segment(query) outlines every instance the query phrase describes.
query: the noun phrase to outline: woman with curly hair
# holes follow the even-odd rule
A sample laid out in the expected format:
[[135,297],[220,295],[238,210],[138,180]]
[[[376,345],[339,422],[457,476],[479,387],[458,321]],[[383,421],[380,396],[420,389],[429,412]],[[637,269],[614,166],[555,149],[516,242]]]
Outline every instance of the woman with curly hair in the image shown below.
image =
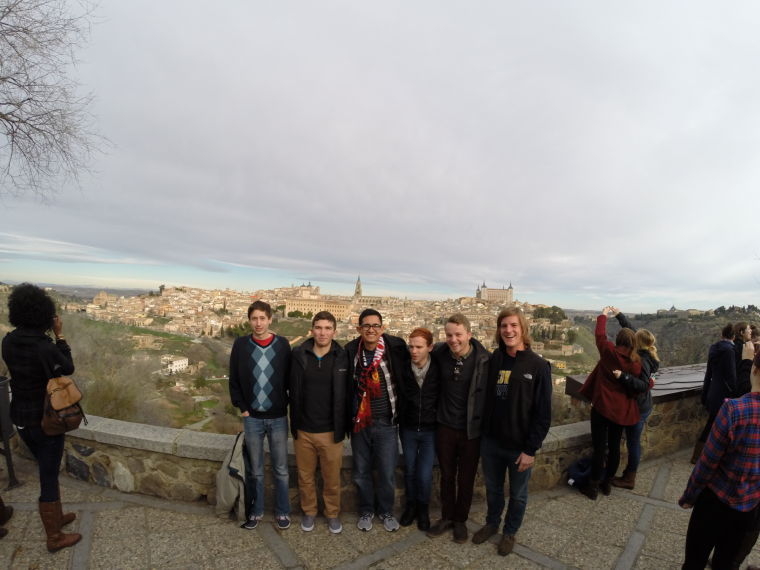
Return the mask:
[[[10,323],[16,328],[5,336],[2,342],[2,356],[11,374],[10,386],[12,391],[11,418],[18,429],[18,433],[38,462],[40,482],[39,512],[47,537],[47,548],[51,552],[73,545],[81,539],[81,535],[76,533],[64,534],[61,528],[75,519],[75,513],[62,513],[58,476],[64,448],[64,435],[47,436],[41,429],[47,383],[50,378],[74,373],[74,367],[70,348],[62,334],[62,322],[56,314],[55,304],[45,291],[34,285],[25,282],[13,288],[8,301]],[[56,338],[54,343],[47,333],[51,330]]]

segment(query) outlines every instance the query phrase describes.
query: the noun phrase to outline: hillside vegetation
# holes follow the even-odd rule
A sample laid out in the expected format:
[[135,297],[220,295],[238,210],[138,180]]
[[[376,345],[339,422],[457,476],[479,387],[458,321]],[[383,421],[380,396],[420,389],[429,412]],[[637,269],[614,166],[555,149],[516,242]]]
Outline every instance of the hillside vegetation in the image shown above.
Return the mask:
[[[748,308],[735,307],[721,311],[716,311],[716,315],[682,316],[658,315],[627,315],[635,327],[648,329],[655,334],[662,366],[675,366],[706,362],[709,346],[720,339],[720,331],[726,324],[743,321],[760,325],[760,314],[753,306]],[[610,339],[614,338],[620,328],[616,319],[611,318],[608,323],[607,332]],[[575,323],[590,331],[593,343],[594,319],[577,319]]]

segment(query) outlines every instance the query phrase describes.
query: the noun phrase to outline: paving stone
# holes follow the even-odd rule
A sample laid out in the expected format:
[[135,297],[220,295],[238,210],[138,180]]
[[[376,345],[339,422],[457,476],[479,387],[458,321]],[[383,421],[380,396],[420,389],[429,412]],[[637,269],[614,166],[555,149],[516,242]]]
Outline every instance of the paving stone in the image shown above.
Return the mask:
[[648,533],[641,551],[642,555],[658,558],[675,563],[682,563],[684,558],[684,548],[685,540],[684,536],[672,532],[664,531]]
[[495,568],[506,568],[520,570],[534,570],[544,568],[543,566],[513,553],[505,557],[500,556],[494,552],[494,553],[470,564],[466,566],[467,570],[492,570]]
[[261,548],[243,551],[236,555],[223,556],[213,559],[206,559],[204,562],[208,564],[207,568],[216,568],[220,570],[251,570],[252,566],[259,570],[279,570],[284,568],[274,554],[266,548]]
[[569,541],[560,551],[557,558],[571,566],[584,569],[612,568],[624,549],[617,547],[600,545],[595,542],[593,535],[587,536],[585,540],[578,539]]
[[147,538],[131,535],[128,541],[123,538],[103,538],[93,541],[90,557],[89,568],[94,569],[116,569],[149,568]]
[[[358,557],[360,553],[350,542],[344,539],[345,527],[343,533],[336,535],[330,533],[323,518],[318,518],[314,530],[310,532],[303,532],[300,528],[300,521],[294,520],[291,529],[280,534],[306,568],[330,568]],[[380,528],[380,532],[388,533]]]
[[680,509],[674,510],[662,508],[657,508],[654,517],[652,524],[652,530],[657,531],[666,531],[678,534],[685,538],[691,513],[691,510]]
[[434,554],[430,553],[430,545],[423,542],[408,549],[404,552],[389,558],[372,566],[373,569],[384,570],[414,569],[423,570],[454,570],[462,567],[450,562]]
[[66,548],[54,553],[49,553],[44,542],[25,542],[23,545],[16,547],[12,555],[10,565],[7,567],[12,570],[43,569],[59,570],[62,568],[68,568],[70,563],[73,552],[71,548]]
[[164,532],[169,531],[176,531],[194,529],[201,526],[214,525],[227,525],[232,530],[240,530],[237,525],[232,522],[217,518],[213,514],[212,510],[209,509],[208,515],[198,515],[185,513],[162,509],[151,508],[147,508],[146,513],[148,524],[148,531],[153,532],[160,531]]
[[635,570],[677,570],[681,568],[681,564],[645,555],[641,555],[638,559],[635,566],[634,565]]
[[128,537],[130,538],[145,537],[147,530],[147,526],[146,509],[139,507],[126,507],[119,510],[98,512],[94,514],[93,536],[97,539],[113,540],[118,539],[124,540]]
[[[435,555],[447,561],[448,563],[457,567],[464,567],[489,555],[491,551],[492,545],[488,544],[476,545],[471,542],[472,535],[470,535],[468,542],[464,544],[455,543],[450,536],[447,539],[442,537],[430,540],[435,541],[434,550]],[[428,552],[430,552],[428,545]]]
[[549,524],[543,521],[536,519],[525,520],[517,536],[517,542],[535,551],[550,557],[556,558],[558,554],[574,536],[573,532],[560,526]]

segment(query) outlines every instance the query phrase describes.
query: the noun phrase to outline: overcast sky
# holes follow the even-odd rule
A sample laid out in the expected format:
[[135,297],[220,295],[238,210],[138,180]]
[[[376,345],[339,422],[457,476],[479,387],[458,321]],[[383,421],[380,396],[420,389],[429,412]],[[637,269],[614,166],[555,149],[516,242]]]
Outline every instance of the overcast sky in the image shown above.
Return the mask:
[[227,1],[214,4],[194,1],[100,0],[90,40],[76,72],[84,88],[94,94],[98,129],[114,146],[93,162],[94,175],[83,177],[81,188],[63,187],[50,203],[5,197],[0,216],[0,280],[156,288],[160,283],[248,290],[311,281],[327,293],[350,293],[360,272],[366,294],[431,297],[472,295],[478,282],[497,287],[513,284],[518,300],[587,309],[614,304],[631,311],[757,303],[760,280],[759,195],[760,184],[760,5],[754,2],[485,2]]

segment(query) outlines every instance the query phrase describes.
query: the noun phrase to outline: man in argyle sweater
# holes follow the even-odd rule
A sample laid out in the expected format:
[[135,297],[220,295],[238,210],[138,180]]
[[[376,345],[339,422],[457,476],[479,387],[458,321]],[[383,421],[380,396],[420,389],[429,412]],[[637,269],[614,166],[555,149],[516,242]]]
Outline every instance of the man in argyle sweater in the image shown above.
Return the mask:
[[255,498],[247,520],[242,527],[251,530],[257,527],[264,515],[264,437],[268,440],[275,485],[275,521],[278,529],[284,530],[290,527],[289,482],[287,460],[288,425],[287,420],[287,381],[289,374],[291,351],[289,342],[283,337],[273,334],[269,329],[272,319],[271,305],[257,300],[248,308],[248,316],[253,334],[237,338],[233,345],[230,358],[229,386],[231,402],[241,411],[247,449],[252,462],[253,474],[255,481]]

